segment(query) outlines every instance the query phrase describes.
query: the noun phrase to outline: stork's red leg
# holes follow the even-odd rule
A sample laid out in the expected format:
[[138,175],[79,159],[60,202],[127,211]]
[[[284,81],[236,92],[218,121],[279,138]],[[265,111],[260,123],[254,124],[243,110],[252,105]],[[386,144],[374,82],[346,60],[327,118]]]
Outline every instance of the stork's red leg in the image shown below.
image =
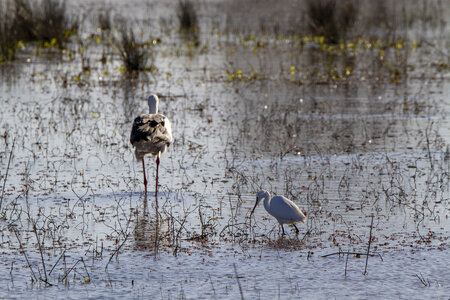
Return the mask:
[[142,158],[143,174],[144,179],[145,193],[145,199],[147,199],[147,184],[146,173],[145,168],[144,157]]
[[159,169],[160,157],[159,159],[160,154],[158,153],[156,160],[156,178],[155,195],[155,200],[156,208],[158,208],[158,200],[157,196],[158,190],[158,175]]

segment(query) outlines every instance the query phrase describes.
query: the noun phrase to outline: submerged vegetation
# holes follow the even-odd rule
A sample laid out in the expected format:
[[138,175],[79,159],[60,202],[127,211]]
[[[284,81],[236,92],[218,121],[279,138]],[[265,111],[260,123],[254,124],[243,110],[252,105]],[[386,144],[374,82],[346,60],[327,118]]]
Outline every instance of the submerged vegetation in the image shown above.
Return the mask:
[[5,61],[11,61],[15,59],[16,51],[19,45],[20,40],[17,34],[17,29],[15,25],[16,22],[14,14],[10,14],[11,9],[11,2],[0,3],[0,62]]
[[132,28],[127,26],[126,24],[122,23],[118,30],[119,36],[118,40],[116,43],[121,55],[121,59],[123,63],[125,70],[129,73],[140,71],[152,70],[152,66],[148,66],[148,62],[152,62],[152,48],[146,47],[144,43],[139,43],[136,38],[135,34]]
[[199,24],[198,23],[197,10],[194,4],[191,0],[179,0],[177,8],[177,15],[179,24],[179,28],[182,33],[190,39],[195,41],[198,43]]
[[320,0],[316,1],[312,0],[307,0],[307,14],[309,18],[309,30],[313,36],[323,36],[328,44],[339,44],[340,42],[344,42],[350,31],[355,24],[358,13],[358,8],[355,3],[355,1],[349,0],[342,1],[330,0]]
[[[323,0],[317,1],[299,0],[293,9],[285,11],[280,8],[290,8],[290,5],[282,5],[269,16],[265,10],[258,18],[246,21],[246,17],[235,11],[236,7],[253,7],[257,15],[260,8],[251,1],[242,5],[234,0],[226,8],[218,7],[224,14],[225,22],[213,22],[213,31],[220,33],[233,33],[233,41],[228,40],[227,51],[229,57],[247,56],[247,52],[252,56],[251,63],[246,62],[226,69],[227,77],[231,80],[244,81],[267,78],[275,74],[280,74],[289,81],[301,84],[331,80],[338,81],[351,79],[385,81],[399,83],[407,79],[410,73],[414,72],[416,58],[433,44],[424,41],[420,34],[429,23],[432,30],[440,23],[429,17],[430,13],[438,14],[439,4],[432,1],[423,7],[424,12],[420,15],[407,7],[396,5],[386,0],[376,4],[367,4],[357,0],[338,1],[334,0]],[[18,49],[24,49],[24,41],[38,41],[47,47],[62,47],[79,28],[78,19],[68,15],[66,2],[61,0],[40,0],[41,5],[34,5],[28,0],[8,0],[2,7],[10,13],[0,20],[1,60],[14,60]],[[103,53],[101,61],[104,66],[108,55],[118,55],[123,63],[123,69],[128,72],[153,71],[157,69],[153,62],[157,49],[153,46],[161,42],[161,34],[171,34],[164,28],[159,31],[149,30],[146,24],[139,22],[130,25],[124,17],[113,17],[111,8],[101,4],[94,26],[102,33],[93,32],[81,39],[82,32],[68,47],[70,58],[77,53],[84,57],[92,44],[88,39],[102,45]],[[192,43],[186,44],[189,55],[198,50],[189,49],[192,45],[199,46],[199,12],[201,5],[188,0],[179,0],[175,6],[171,18],[165,19],[163,27],[177,23],[182,36]],[[288,58],[280,61],[279,65],[262,63],[267,54],[281,52],[290,54]],[[443,56],[433,63],[439,72],[448,70],[447,58]],[[171,49],[177,56],[183,51],[181,45]],[[207,39],[200,51],[208,50],[211,40]],[[114,31],[116,37],[112,42],[109,33]],[[313,60],[312,68],[306,64]],[[89,68],[83,62],[83,70]],[[115,53],[106,53],[109,48]],[[412,36],[408,31],[416,32]],[[138,35],[136,28],[141,28]],[[425,45],[425,49],[418,51]]]
[[74,35],[78,31],[79,25],[78,19],[68,15],[66,9],[66,4],[65,0],[5,0],[0,5],[0,36],[1,60],[11,61],[15,59],[18,46],[28,42],[36,42],[44,46],[62,48],[69,40],[70,36]]
[[79,27],[78,20],[68,15],[66,9],[66,4],[65,0],[13,0],[15,22],[18,38],[26,42],[52,42],[53,39],[59,47],[63,46],[70,36],[76,33]]

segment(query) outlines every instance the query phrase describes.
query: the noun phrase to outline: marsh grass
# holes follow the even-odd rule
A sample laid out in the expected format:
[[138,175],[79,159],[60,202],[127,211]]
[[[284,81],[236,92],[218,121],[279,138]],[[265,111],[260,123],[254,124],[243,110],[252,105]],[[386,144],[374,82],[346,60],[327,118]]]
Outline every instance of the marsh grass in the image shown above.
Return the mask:
[[143,71],[153,71],[153,54],[151,48],[146,48],[144,43],[138,41],[132,27],[128,25],[122,20],[120,23],[118,30],[118,37],[115,42],[117,49],[119,50],[124,69],[128,73]]
[[111,8],[103,7],[102,11],[98,14],[97,19],[98,28],[100,29],[102,33],[111,31],[113,27],[112,16],[112,12]]
[[182,33],[187,37],[192,40],[198,41],[198,33],[199,29],[197,13],[196,8],[193,3],[189,0],[179,0],[177,8],[177,15],[179,23],[179,28]]
[[79,23],[77,19],[70,17],[67,13],[65,0],[42,0],[38,1],[26,0],[14,0],[15,27],[17,32],[18,39],[28,42],[49,42],[60,47],[64,45],[72,34],[76,33],[79,27]]
[[338,43],[347,37],[356,20],[358,13],[358,8],[353,1],[319,0],[320,1],[308,0],[306,4],[307,8],[306,7],[307,15],[309,20],[308,27],[310,33],[315,36],[322,36],[326,38],[327,43],[334,44]]
[[431,32],[442,38],[446,27],[445,11],[441,1],[410,1],[406,3],[389,0],[383,0],[370,2],[358,0],[322,0],[316,1],[312,0],[282,1],[275,7],[269,0],[263,1],[250,0],[245,2],[234,0],[225,5],[219,6],[220,11],[225,16],[216,22],[219,31],[239,37],[263,38],[267,36],[274,38],[290,36],[297,38],[316,36],[325,38],[325,43],[332,46],[347,41],[353,41],[360,38],[379,39],[384,42],[409,37],[421,41],[423,37]]
[[14,14],[10,14],[12,3],[9,1],[0,4],[0,61],[11,61],[15,59],[17,49],[19,41],[16,30],[15,22],[16,22]]

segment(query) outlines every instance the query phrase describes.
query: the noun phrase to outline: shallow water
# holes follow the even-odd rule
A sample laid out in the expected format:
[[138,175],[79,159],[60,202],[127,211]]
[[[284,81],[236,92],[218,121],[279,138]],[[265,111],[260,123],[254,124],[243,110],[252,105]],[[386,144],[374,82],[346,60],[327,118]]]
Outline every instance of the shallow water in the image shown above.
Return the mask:
[[[59,59],[24,52],[17,63],[3,67],[0,100],[0,145],[1,183],[5,188],[1,206],[2,251],[1,270],[2,297],[69,298],[238,298],[242,294],[244,298],[397,298],[406,299],[444,297],[450,293],[448,269],[449,163],[450,126],[448,116],[450,107],[448,76],[416,78],[416,74],[429,72],[430,65],[421,62],[407,80],[399,84],[354,78],[348,80],[318,84],[304,79],[310,57],[305,50],[294,78],[284,72],[289,69],[291,45],[271,45],[256,52],[244,44],[240,37],[202,34],[203,49],[188,47],[174,32],[158,46],[155,61],[158,71],[129,81],[119,71],[119,56],[110,48],[106,52],[111,61],[103,66],[99,61],[103,48],[95,44],[86,49],[92,64],[89,74],[81,72],[81,57]],[[172,120],[175,142],[162,157],[159,194],[160,242],[155,246],[154,162],[152,157],[146,158],[149,182],[148,208],[144,203],[141,164],[134,159],[129,137],[133,117],[146,110],[146,97],[155,92],[161,95],[160,110]],[[307,223],[299,224],[300,234],[296,237],[291,227],[285,226],[287,237],[280,238],[278,223],[259,206],[253,218],[249,214],[259,188],[289,197],[307,213]],[[373,220],[371,252],[380,254],[368,259],[368,274],[364,277],[365,255],[347,256],[321,256],[340,251],[367,252],[372,216]],[[44,264],[52,287],[31,280],[33,271],[42,277]],[[262,77],[247,80],[254,62],[264,62],[256,72]],[[230,72],[243,72],[243,80],[230,80]],[[134,6],[121,7],[131,11],[147,4],[137,0]],[[168,7],[156,2],[153,7],[167,13]],[[11,151],[11,166],[7,168]]]

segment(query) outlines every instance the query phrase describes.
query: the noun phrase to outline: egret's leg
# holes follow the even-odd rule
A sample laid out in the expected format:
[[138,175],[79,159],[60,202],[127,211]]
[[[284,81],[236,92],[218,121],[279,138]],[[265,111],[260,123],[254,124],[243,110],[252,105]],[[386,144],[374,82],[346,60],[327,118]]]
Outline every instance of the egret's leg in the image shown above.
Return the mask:
[[299,230],[296,226],[295,224],[292,224],[294,227],[296,231],[297,236],[299,234]]
[[283,237],[285,234],[284,228],[282,223],[281,225],[282,229],[282,233]]
[[147,184],[146,173],[145,168],[144,157],[142,158],[143,174],[144,179],[145,193],[145,199],[147,199]]

